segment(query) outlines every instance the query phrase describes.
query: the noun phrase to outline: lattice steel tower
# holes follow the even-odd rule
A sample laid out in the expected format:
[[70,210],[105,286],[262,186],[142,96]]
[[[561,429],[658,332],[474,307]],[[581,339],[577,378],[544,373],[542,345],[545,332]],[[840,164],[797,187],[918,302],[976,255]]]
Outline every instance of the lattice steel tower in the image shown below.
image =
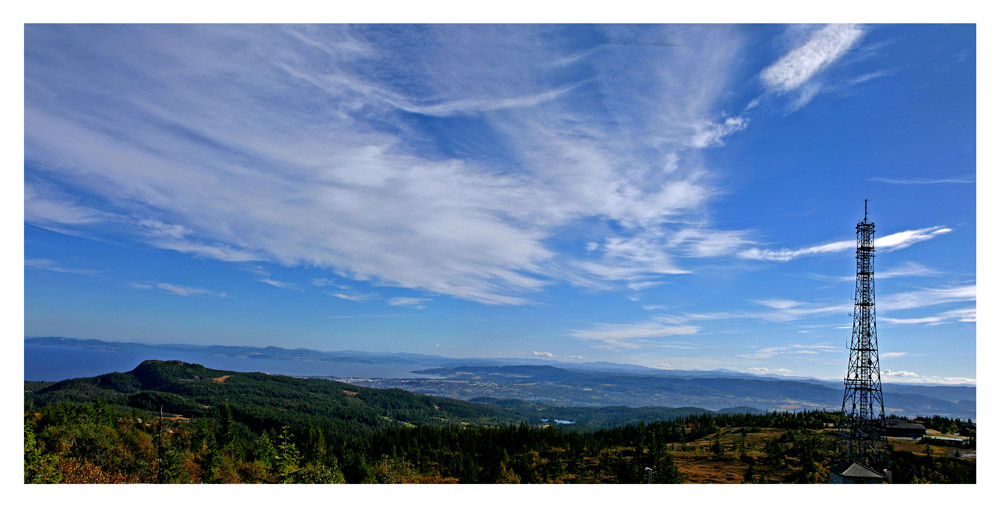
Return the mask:
[[857,223],[856,282],[853,323],[848,368],[844,383],[844,394],[841,413],[842,419],[836,446],[837,450],[835,472],[842,472],[856,463],[884,477],[889,466],[888,445],[885,434],[885,421],[877,342],[874,288],[874,223],[868,220],[868,208],[866,199],[864,220]]

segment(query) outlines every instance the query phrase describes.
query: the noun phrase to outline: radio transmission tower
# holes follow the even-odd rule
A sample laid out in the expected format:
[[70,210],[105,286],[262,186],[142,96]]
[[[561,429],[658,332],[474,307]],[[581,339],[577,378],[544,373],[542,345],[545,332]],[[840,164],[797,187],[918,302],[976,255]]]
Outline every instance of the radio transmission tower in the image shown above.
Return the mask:
[[881,482],[886,478],[889,464],[888,445],[885,434],[885,420],[878,353],[874,288],[874,223],[868,220],[868,208],[866,199],[864,220],[857,224],[856,281],[853,323],[847,374],[844,380],[844,392],[841,414],[842,418],[836,445],[837,452],[831,482]]

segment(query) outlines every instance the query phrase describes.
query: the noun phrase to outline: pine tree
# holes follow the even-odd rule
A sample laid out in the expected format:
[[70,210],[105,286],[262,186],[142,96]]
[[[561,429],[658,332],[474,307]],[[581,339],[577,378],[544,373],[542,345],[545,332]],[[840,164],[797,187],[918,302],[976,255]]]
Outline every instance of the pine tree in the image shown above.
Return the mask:
[[756,475],[757,473],[755,467],[755,460],[752,459],[748,461],[748,465],[743,477],[742,482],[745,484],[754,484],[760,482]]
[[24,427],[24,483],[59,483],[62,479],[62,475],[57,466],[59,461],[58,456],[43,453],[36,439],[33,422],[25,418]]
[[277,454],[275,458],[275,470],[279,481],[286,484],[299,482],[301,470],[301,455],[292,440],[288,427],[283,427],[279,439],[277,447]]
[[653,473],[653,482],[659,484],[678,484],[683,482],[678,469],[671,454],[661,447],[657,447],[654,454],[654,458],[652,463]]
[[232,413],[230,406],[227,399],[220,409],[219,422],[216,437],[219,447],[223,452],[232,453],[236,438],[236,431]]
[[710,450],[716,459],[722,459],[725,455],[725,450],[721,443],[720,438],[718,434],[716,434],[710,447]]
[[254,457],[256,461],[259,461],[265,465],[269,469],[274,466],[274,461],[277,455],[277,449],[275,448],[268,431],[264,431],[261,436],[257,441],[255,448]]
[[307,439],[305,451],[305,457],[310,461],[314,461],[321,462],[325,460],[327,452],[325,438],[322,429],[316,426],[310,421],[307,435]]

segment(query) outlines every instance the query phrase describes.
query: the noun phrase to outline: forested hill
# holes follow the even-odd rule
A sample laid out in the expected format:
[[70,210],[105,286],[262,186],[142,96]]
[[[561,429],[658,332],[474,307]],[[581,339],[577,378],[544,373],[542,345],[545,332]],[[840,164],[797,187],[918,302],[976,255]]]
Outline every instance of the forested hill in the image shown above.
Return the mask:
[[[648,481],[647,468],[655,469],[654,482],[826,482],[839,415],[827,412],[780,412],[747,414],[747,407],[718,414],[694,407],[564,407],[519,400],[484,399],[475,403],[417,394],[395,389],[373,389],[327,380],[217,370],[185,362],[149,360],[128,372],[54,382],[25,382],[24,439],[24,482],[101,483],[397,483],[456,482],[479,483],[633,483]],[[942,442],[893,442],[908,449],[893,452],[893,474],[902,482],[975,482],[974,432],[962,449],[930,447]],[[940,420],[955,429],[961,420]]]
[[216,370],[185,362],[146,360],[131,371],[55,382],[25,382],[25,403],[40,406],[63,402],[92,402],[100,399],[112,405],[122,405],[155,412],[161,409],[172,417],[195,418],[215,415],[227,403],[234,419],[244,423],[254,432],[285,426],[301,430],[313,424],[319,425],[327,436],[344,441],[379,428],[403,425],[506,424],[520,421],[510,411],[499,407],[417,394],[397,389],[372,389],[321,379],[305,379],[286,376]]

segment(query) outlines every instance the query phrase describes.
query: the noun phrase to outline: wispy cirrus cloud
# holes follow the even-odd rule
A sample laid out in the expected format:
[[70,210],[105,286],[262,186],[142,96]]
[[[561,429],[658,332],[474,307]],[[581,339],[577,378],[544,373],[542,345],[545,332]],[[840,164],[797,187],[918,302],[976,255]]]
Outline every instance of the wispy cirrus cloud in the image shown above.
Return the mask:
[[380,295],[372,293],[344,292],[336,292],[328,294],[331,296],[340,299],[356,302],[362,302],[380,299]]
[[[887,269],[880,269],[876,271],[875,276],[877,280],[912,277],[925,277],[938,276],[945,273],[912,261],[904,261],[898,265]],[[830,276],[814,274],[809,277],[819,280],[844,282],[856,280],[856,276]]]
[[[968,285],[925,289],[893,293],[877,298],[876,305],[880,312],[878,320],[893,323],[924,323],[952,321],[974,321],[975,315],[963,310],[956,310],[934,317],[922,317],[919,322],[905,319],[893,319],[887,315],[888,312],[932,307],[940,305],[976,301],[976,285]],[[839,304],[810,303],[779,299],[780,300],[765,300],[756,302],[773,309],[765,312],[746,312],[732,315],[741,318],[757,318],[777,322],[787,322],[810,317],[840,313],[852,313],[854,304],[847,301]]]
[[969,377],[947,377],[928,375],[922,375],[913,371],[903,370],[892,370],[888,369],[881,372],[882,381],[905,383],[951,384],[976,384],[976,379]]
[[[886,279],[906,277],[918,277],[937,276],[943,274],[942,272],[911,261],[906,261],[898,265],[884,270],[876,271],[875,279]],[[846,277],[853,280],[855,277]]]
[[136,282],[128,284],[133,288],[147,290],[157,289],[163,292],[175,295],[188,297],[191,296],[199,296],[228,297],[225,292],[205,288],[193,287],[170,283],[160,283]]
[[754,352],[740,355],[740,357],[747,359],[768,359],[776,356],[792,354],[805,355],[810,355],[835,352],[840,353],[843,349],[839,347],[835,347],[825,343],[820,343],[816,344],[795,344],[786,346],[768,347],[756,350]]
[[55,261],[48,259],[25,259],[24,262],[25,267],[29,268],[49,271],[61,273],[65,273],[85,275],[95,275],[100,274],[100,271],[95,270],[66,267]]
[[793,90],[804,84],[816,74],[843,56],[864,34],[860,28],[851,24],[831,24],[813,31],[803,45],[795,48],[761,72],[761,78],[768,87],[776,91],[785,92]]
[[298,290],[299,289],[298,285],[293,283],[276,280],[269,278],[261,278],[256,281],[270,285],[277,288]]
[[760,79],[768,91],[779,94],[798,92],[792,103],[792,109],[799,109],[821,92],[823,85],[817,78],[822,72],[840,59],[863,38],[865,31],[857,25],[849,24],[832,24],[811,31],[805,40],[760,73]]
[[[787,262],[803,256],[841,252],[856,248],[857,244],[855,240],[844,240],[814,246],[796,249],[771,249],[751,248],[740,251],[737,255],[741,258],[753,260]],[[952,232],[951,228],[937,226],[927,228],[904,231],[876,238],[874,242],[874,246],[885,251],[893,251],[908,247],[916,243],[928,240],[940,235]]]
[[[846,299],[839,303],[799,301],[785,298],[751,300],[768,310],[744,310],[703,313],[656,314],[652,321],[628,325],[620,324],[624,330],[634,326],[638,331],[654,323],[679,326],[706,320],[750,319],[774,322],[789,322],[826,315],[841,314],[850,315],[854,308],[853,302]],[[976,322],[976,308],[950,310],[930,316],[911,318],[893,318],[891,312],[921,309],[976,301],[976,284],[929,288],[888,294],[877,298],[876,304],[879,311],[879,320],[894,324],[939,324],[955,322]],[[650,311],[665,310],[663,305],[643,305],[644,309]],[[851,329],[848,325],[837,329]]]
[[24,182],[24,208],[25,222],[30,223],[62,232],[78,227],[105,222],[113,219],[114,215],[101,211],[80,203],[74,198],[56,189],[51,185],[42,185],[30,182]]
[[967,308],[943,312],[932,316],[909,318],[895,318],[882,315],[879,320],[891,324],[904,325],[923,324],[932,326],[955,322],[976,323],[976,308]]
[[[572,28],[600,32],[621,44],[567,49],[551,41],[543,28],[528,26],[415,26],[406,32],[378,26],[32,26],[26,31],[25,159],[32,164],[32,186],[26,190],[26,222],[45,227],[107,233],[108,223],[151,246],[229,262],[267,262],[324,269],[350,280],[414,289],[495,305],[526,304],[532,295],[557,281],[606,288],[687,272],[674,257],[711,256],[740,244],[740,231],[712,231],[706,226],[681,226],[678,219],[698,214],[716,191],[697,151],[720,144],[747,126],[748,118],[718,111],[745,41],[735,26],[703,31],[690,26],[605,26]],[[615,223],[623,248],[583,257],[555,250],[548,243],[566,229],[588,220]],[[84,201],[60,200],[37,190],[47,181],[88,198]],[[657,256],[647,256],[636,236],[669,247]],[[79,59],[48,58],[57,48],[77,47]],[[649,51],[651,40],[685,41],[664,51]],[[684,228],[695,233],[673,247],[670,238]],[[462,120],[457,123],[433,123],[442,118]],[[623,57],[636,63],[621,67]]]
[[915,291],[889,294],[881,298],[877,303],[880,310],[904,310],[938,305],[948,303],[975,301],[977,289],[975,284],[940,288],[932,288]]
[[916,243],[928,240],[940,235],[952,232],[951,228],[938,226],[921,229],[905,231],[888,235],[875,239],[874,246],[885,251],[892,251],[908,247]]
[[386,318],[399,317],[403,314],[357,314],[355,315],[332,315],[327,317],[330,319],[342,319],[365,318]]
[[786,376],[794,374],[792,371],[786,368],[777,368],[755,367],[746,369],[746,372],[759,375],[777,375]]
[[907,185],[922,185],[945,184],[976,184],[975,175],[955,178],[940,178],[936,179],[932,178],[897,178],[875,177],[869,178],[869,181],[892,184]]
[[749,118],[742,116],[736,116],[734,117],[729,117],[719,123],[709,122],[701,129],[694,134],[691,140],[691,145],[696,148],[702,148],[716,146],[720,146],[724,143],[724,139],[735,133],[745,129],[749,124]]
[[326,278],[316,278],[310,281],[311,285],[318,287],[334,287],[338,289],[345,290],[350,289],[350,286],[344,284],[337,281]]
[[689,227],[684,227],[673,231],[654,230],[648,229],[626,237],[616,236],[606,238],[601,242],[591,242],[588,246],[588,252],[599,255],[599,259],[574,261],[572,265],[588,276],[607,281],[624,282],[629,289],[637,291],[663,284],[663,275],[686,274],[692,272],[681,266],[680,261],[686,258],[703,258],[722,257],[734,254],[750,242],[745,231],[731,231]]
[[785,299],[772,299],[768,300],[760,300],[754,301],[765,306],[776,309],[781,310],[797,307],[802,305],[804,303],[796,301]]
[[265,256],[241,248],[218,242],[208,243],[196,240],[165,238],[152,238],[147,240],[148,244],[157,248],[190,254],[196,257],[214,259],[229,262],[239,263],[266,260]]
[[388,300],[388,304],[394,306],[407,307],[417,309],[425,309],[427,301],[428,302],[432,300],[430,298],[416,297],[396,297]]
[[571,330],[568,335],[584,340],[600,342],[607,346],[619,348],[637,348],[641,345],[657,345],[667,347],[691,349],[689,348],[697,348],[697,345],[685,342],[666,342],[655,340],[673,336],[694,334],[698,333],[698,327],[689,325],[670,325],[657,321],[649,321],[633,324],[600,324],[589,329]]

